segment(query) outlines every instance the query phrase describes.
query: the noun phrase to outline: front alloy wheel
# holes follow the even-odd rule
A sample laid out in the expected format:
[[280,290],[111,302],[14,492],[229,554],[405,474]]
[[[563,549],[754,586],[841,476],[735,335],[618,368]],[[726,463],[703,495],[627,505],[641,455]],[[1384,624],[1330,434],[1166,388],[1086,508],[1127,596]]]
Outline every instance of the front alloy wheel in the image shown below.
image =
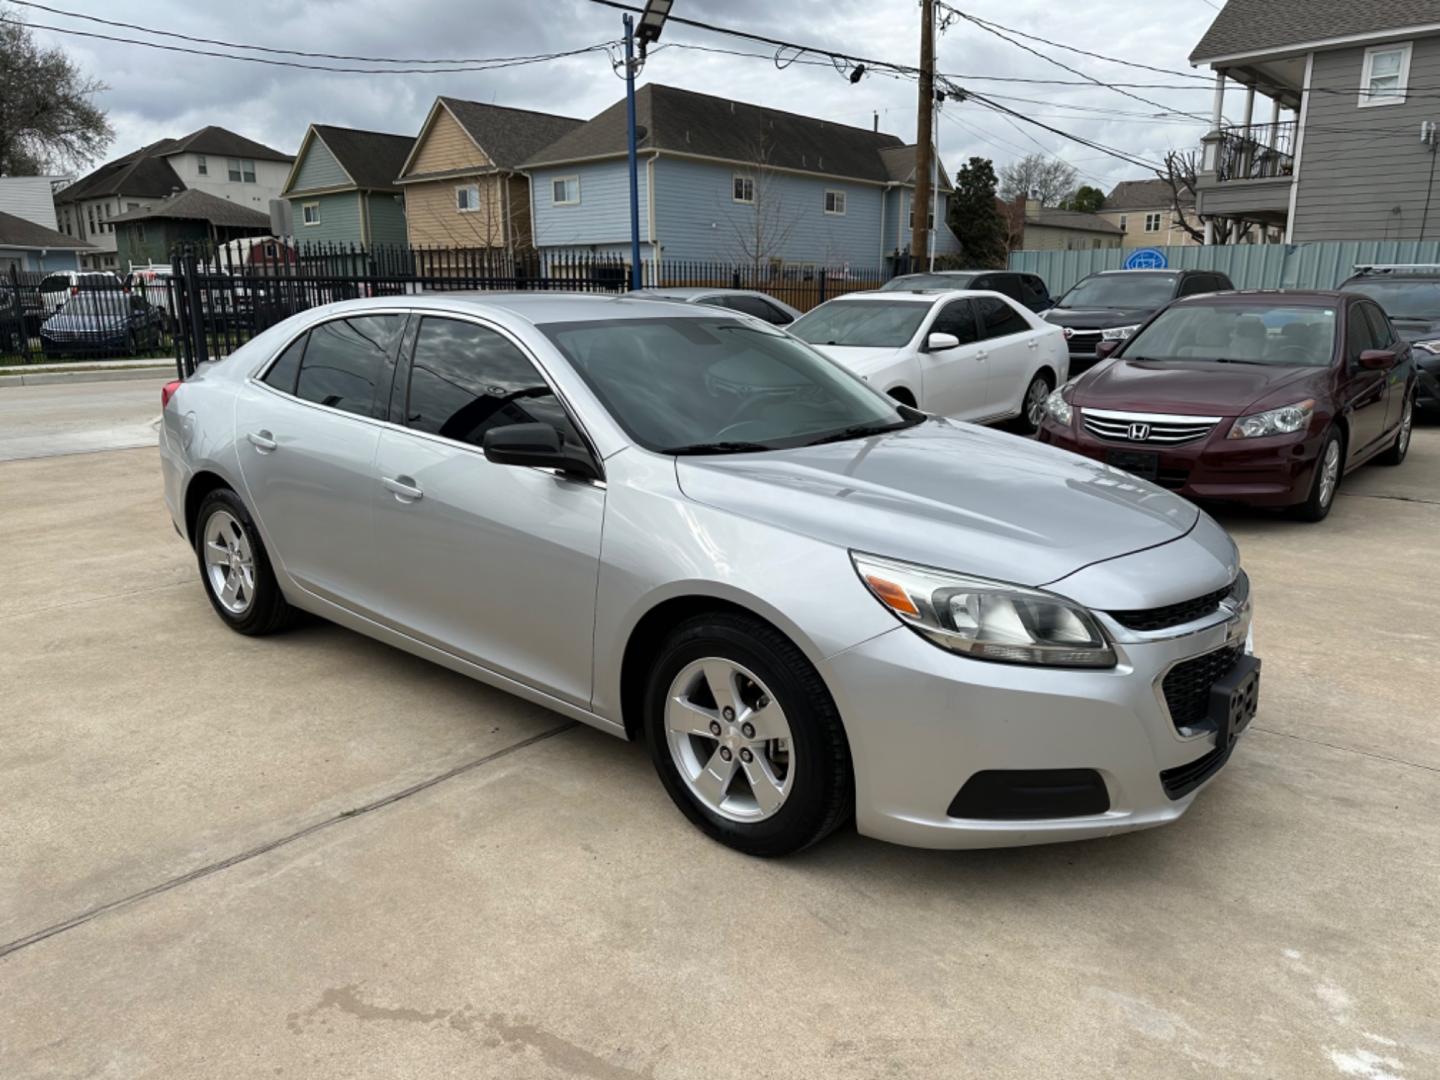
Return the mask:
[[1031,435],[1038,431],[1046,413],[1046,403],[1052,388],[1046,376],[1038,373],[1032,380],[1027,388],[1022,404],[1021,414],[1017,425],[1021,434]]
[[1317,522],[1328,516],[1341,480],[1343,469],[1344,445],[1340,434],[1332,428],[1327,434],[1317,460],[1309,494],[1305,501],[1292,508],[1292,515],[1301,520]]

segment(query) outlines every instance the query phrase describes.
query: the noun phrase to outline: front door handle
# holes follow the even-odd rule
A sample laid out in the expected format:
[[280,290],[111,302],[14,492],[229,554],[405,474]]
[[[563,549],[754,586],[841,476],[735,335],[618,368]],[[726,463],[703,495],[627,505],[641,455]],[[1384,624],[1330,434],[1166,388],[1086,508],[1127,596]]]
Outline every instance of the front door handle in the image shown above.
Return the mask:
[[268,453],[277,449],[278,444],[270,431],[263,429],[257,432],[251,432],[247,434],[247,439],[262,453]]
[[988,359],[988,351],[983,349],[976,352],[975,356],[978,361],[983,361]]
[[393,493],[398,501],[405,503],[410,503],[420,500],[423,496],[423,490],[410,476],[402,476],[392,478],[382,478],[383,485]]

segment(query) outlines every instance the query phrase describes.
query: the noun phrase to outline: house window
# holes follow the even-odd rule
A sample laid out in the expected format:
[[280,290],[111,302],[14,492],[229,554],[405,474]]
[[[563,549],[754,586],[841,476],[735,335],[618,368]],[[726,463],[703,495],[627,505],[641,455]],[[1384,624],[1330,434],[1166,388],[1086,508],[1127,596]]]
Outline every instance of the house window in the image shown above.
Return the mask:
[[204,176],[208,175],[208,163],[206,155],[198,155],[197,160],[197,169],[198,175]]
[[228,178],[231,182],[240,183],[256,183],[255,161],[249,159],[227,159]]
[[1148,233],[1160,232],[1161,228],[1162,213],[1157,212],[1145,214],[1144,231]]
[[302,223],[307,226],[319,225],[321,219],[320,204],[317,202],[308,202],[302,204]]
[[[912,201],[910,205],[907,228],[913,231],[914,225],[914,207]],[[927,228],[933,231],[935,223],[935,219],[933,207],[927,215]]]
[[732,197],[735,202],[746,204],[754,204],[755,200],[754,180],[750,177],[737,174],[733,176]]
[[552,205],[576,205],[580,203],[580,181],[578,176],[557,178],[552,181]]
[[135,222],[132,226],[132,241],[139,243],[143,243],[145,239],[145,232],[143,222]]
[[1127,230],[1128,217],[1124,214],[1120,214],[1118,221],[1118,227],[1123,231]]
[[478,211],[480,207],[479,184],[468,184],[455,187],[455,199],[457,211],[465,213]]
[[87,211],[89,234],[93,236],[97,233],[95,214],[95,205],[90,203],[87,207]]
[[824,210],[826,214],[841,215],[846,214],[846,195],[844,191],[834,190],[826,190],[824,198]]
[[1412,47],[1410,43],[1373,47],[1365,51],[1361,78],[1360,107],[1399,104],[1404,103],[1407,86]]

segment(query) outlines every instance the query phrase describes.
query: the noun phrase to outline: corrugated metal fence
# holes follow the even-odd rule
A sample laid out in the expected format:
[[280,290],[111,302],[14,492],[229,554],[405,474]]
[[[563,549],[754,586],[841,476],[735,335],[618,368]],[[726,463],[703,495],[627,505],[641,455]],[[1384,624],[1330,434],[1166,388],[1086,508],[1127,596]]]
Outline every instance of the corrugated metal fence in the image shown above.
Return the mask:
[[[1333,288],[1351,274],[1356,263],[1440,263],[1440,241],[1350,241],[1281,245],[1166,246],[1153,249],[1163,253],[1170,268],[1216,270],[1226,274],[1237,288]],[[1097,249],[1066,251],[1017,251],[1010,254],[1009,269],[1041,275],[1053,295],[1060,295],[1090,273],[1121,268],[1134,249]]]

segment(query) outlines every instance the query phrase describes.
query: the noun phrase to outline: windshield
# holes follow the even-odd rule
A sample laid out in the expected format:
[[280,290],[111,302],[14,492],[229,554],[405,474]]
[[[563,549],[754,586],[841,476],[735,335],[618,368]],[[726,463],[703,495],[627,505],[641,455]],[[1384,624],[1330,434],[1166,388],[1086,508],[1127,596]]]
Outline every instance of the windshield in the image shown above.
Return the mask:
[[1343,286],[1344,291],[1359,292],[1377,301],[1391,318],[1432,319],[1440,318],[1440,280],[1363,279],[1350,281]]
[[904,412],[855,377],[783,333],[731,317],[641,319],[549,324],[539,327],[568,360],[628,435],[645,448],[664,453],[718,453],[773,449],[853,437],[908,426],[924,419],[918,412]]
[[790,326],[790,332],[811,344],[858,347],[900,347],[908,344],[931,308],[933,300],[897,300],[891,301],[836,300],[826,303],[806,314]]
[[950,274],[915,274],[903,275],[892,279],[881,286],[879,291],[892,291],[926,289],[966,289],[978,274],[968,274],[952,273]]
[[1055,305],[1061,309],[1076,308],[1158,308],[1170,300],[1174,294],[1176,279],[1174,275],[1132,274],[1122,273],[1092,276],[1080,282]]
[[1281,366],[1327,367],[1333,354],[1335,315],[1333,308],[1302,306],[1197,305],[1173,307],[1163,312],[1127,342],[1122,355],[1129,360],[1220,361]]

